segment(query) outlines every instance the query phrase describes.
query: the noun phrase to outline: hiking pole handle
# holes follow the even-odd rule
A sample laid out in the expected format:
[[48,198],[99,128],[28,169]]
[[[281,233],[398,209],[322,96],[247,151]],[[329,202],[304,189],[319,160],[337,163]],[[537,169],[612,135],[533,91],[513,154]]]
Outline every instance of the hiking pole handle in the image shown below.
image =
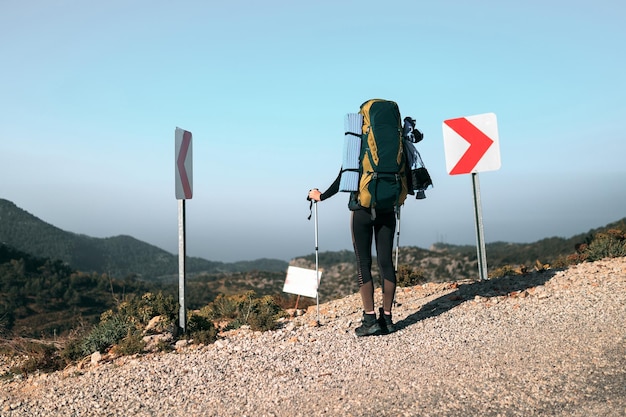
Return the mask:
[[[312,188],[314,189],[310,189],[308,194],[307,195],[307,201],[311,202],[310,203],[309,207],[310,213],[308,217],[308,220],[310,220],[313,213],[313,206],[314,202],[316,204],[317,202],[318,201],[310,197],[311,192],[315,190],[319,192],[320,191],[316,188]],[[316,208],[317,211],[317,206],[315,206]]]
[[[319,194],[319,189],[315,188],[311,189],[310,189],[308,194],[307,195],[307,201],[318,201],[311,197],[311,192],[313,191],[317,191]],[[321,197],[321,192],[320,195]]]

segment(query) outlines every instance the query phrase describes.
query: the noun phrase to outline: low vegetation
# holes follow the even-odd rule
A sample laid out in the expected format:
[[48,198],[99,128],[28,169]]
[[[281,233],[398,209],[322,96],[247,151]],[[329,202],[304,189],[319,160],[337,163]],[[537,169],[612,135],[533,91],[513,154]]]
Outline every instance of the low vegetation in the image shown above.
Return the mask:
[[[232,287],[229,294],[221,293],[201,305],[198,299],[194,308],[189,310],[184,333],[178,326],[178,305],[175,289],[130,278],[119,280],[100,274],[87,274],[75,271],[62,262],[37,258],[0,244],[0,354],[24,358],[4,376],[54,371],[83,360],[96,352],[113,355],[141,354],[147,351],[171,350],[177,340],[186,339],[195,343],[209,344],[215,342],[222,332],[245,327],[255,331],[274,330],[280,318],[287,316],[286,310],[295,306],[294,298],[280,293],[275,284],[267,284],[268,293],[259,294],[253,288],[238,292]],[[575,247],[575,253],[552,258],[550,263],[537,259],[531,264],[501,265],[490,269],[490,279],[570,266],[577,263],[612,257],[626,257],[626,228],[610,228],[589,236]],[[426,271],[414,262],[398,265],[398,286],[418,285],[429,281]],[[196,285],[207,285],[217,278],[206,275],[196,281]],[[250,272],[243,275],[257,279],[264,276],[271,281],[264,273]],[[336,254],[338,262],[345,262],[346,253]],[[150,337],[155,335],[166,335],[155,342]],[[43,323],[38,327],[32,317],[38,317]],[[31,330],[37,328],[38,335]]]
[[505,265],[495,268],[489,272],[489,278],[497,278],[505,276],[518,275],[522,275],[532,271],[541,272],[550,269],[559,269],[583,262],[588,261],[592,262],[606,258],[622,257],[626,256],[626,232],[621,229],[608,229],[607,231],[598,233],[593,236],[588,237],[585,242],[575,245],[575,253],[556,258],[552,264],[544,263],[537,259],[530,267],[523,264],[519,264],[515,266]]
[[[178,328],[178,304],[173,297],[162,294],[145,293],[142,297],[129,296],[114,309],[108,310],[102,314],[100,322],[88,329],[78,329],[68,336],[64,342],[55,344],[31,339],[20,338],[12,340],[4,340],[0,346],[0,354],[11,355],[20,355],[28,358],[10,370],[9,374],[27,374],[37,371],[49,372],[61,369],[70,364],[80,361],[96,352],[103,353],[111,352],[116,356],[145,353],[147,347],[146,336],[166,333],[171,338],[166,338],[169,342],[156,345],[152,350],[171,350],[172,343],[177,339],[188,339],[196,343],[210,344],[217,340],[218,332],[247,326],[253,331],[265,331],[275,329],[279,318],[286,316],[285,311],[269,296],[257,297],[253,290],[236,296],[219,296],[212,302],[200,310],[188,312],[185,333]],[[157,317],[158,326],[148,326]]]

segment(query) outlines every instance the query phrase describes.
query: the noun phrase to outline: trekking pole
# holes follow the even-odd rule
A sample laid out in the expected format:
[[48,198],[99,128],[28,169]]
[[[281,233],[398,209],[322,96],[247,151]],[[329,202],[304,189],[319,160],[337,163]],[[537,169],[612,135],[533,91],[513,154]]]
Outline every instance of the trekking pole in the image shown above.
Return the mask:
[[[319,261],[318,238],[318,214],[317,201],[308,197],[307,196],[307,200],[311,203],[309,207],[311,212],[308,217],[309,221],[314,212],[314,225],[315,247],[315,268],[317,284],[316,293],[317,317],[316,322],[318,326],[320,325],[319,314],[319,286],[320,282],[319,271]],[[314,210],[312,209],[314,205]]]
[[[395,267],[396,279],[398,279],[397,275],[398,273],[398,262],[399,252],[400,230],[400,223],[401,215],[400,217],[401,206],[397,206],[397,216],[396,237],[396,244],[395,263]],[[392,304],[396,306],[395,293],[392,302]]]
[[317,201],[314,201],[314,210],[315,218],[314,223],[315,231],[314,236],[315,234],[315,265],[317,285],[316,293],[317,315],[317,325],[320,326],[319,313],[319,287],[320,283],[319,274],[319,261],[318,238],[318,212]]
[[396,275],[398,272],[398,264],[399,250],[400,230],[400,213],[401,207],[397,207],[397,217],[396,238],[396,243],[395,264],[395,269]]

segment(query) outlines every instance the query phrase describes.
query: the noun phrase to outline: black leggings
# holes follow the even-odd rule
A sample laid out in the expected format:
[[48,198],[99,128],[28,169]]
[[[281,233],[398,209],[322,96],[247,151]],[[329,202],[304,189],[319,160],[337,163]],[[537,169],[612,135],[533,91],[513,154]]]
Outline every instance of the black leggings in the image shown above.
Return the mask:
[[396,217],[393,211],[376,213],[376,217],[373,221],[369,210],[361,209],[352,212],[351,228],[353,244],[356,257],[359,290],[363,301],[364,311],[374,311],[374,289],[371,272],[372,262],[372,255],[371,250],[373,237],[375,241],[378,267],[383,281],[383,307],[385,311],[391,311],[396,287],[396,276],[393,261],[393,241],[396,224]]

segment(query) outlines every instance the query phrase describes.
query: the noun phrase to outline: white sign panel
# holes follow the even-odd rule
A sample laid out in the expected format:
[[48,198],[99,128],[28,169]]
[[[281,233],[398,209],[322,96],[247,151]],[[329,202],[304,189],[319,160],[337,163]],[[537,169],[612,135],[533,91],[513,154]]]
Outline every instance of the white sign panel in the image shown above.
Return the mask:
[[477,115],[451,119],[443,121],[443,132],[447,171],[451,175],[464,174],[496,170],[501,167],[499,141],[496,116],[493,112]]
[[319,272],[319,276],[316,277],[316,270],[312,270],[293,266],[289,266],[288,269],[286,278],[283,289],[283,292],[300,295],[313,298],[317,297],[318,284],[321,277],[321,271]]

